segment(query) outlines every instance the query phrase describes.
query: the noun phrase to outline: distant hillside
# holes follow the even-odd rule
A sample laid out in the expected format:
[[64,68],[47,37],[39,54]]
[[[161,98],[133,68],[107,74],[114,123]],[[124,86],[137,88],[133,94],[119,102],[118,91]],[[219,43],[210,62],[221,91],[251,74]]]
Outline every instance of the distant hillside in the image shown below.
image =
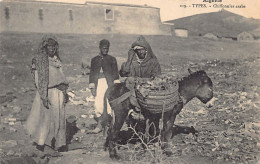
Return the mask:
[[246,18],[242,16],[233,13],[225,10],[220,10],[222,11],[203,14],[200,14],[182,18],[174,20],[168,21],[166,22],[169,23],[174,23],[174,28],[183,28],[189,30],[189,34],[192,35],[203,35],[207,33],[212,33],[218,36],[222,37],[235,37],[240,33],[244,31],[252,31],[260,27],[260,20],[251,18]]

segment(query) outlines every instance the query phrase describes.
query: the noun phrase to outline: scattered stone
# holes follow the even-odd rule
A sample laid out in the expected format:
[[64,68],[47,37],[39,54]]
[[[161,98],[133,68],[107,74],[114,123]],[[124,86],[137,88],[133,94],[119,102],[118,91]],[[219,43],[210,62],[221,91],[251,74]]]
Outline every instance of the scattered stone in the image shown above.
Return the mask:
[[241,92],[240,94],[241,96],[245,96],[245,97],[249,94],[246,92]]
[[84,114],[80,116],[83,118],[87,118],[87,116],[88,115]]
[[12,156],[15,155],[15,151],[11,150],[10,149],[7,153],[8,156]]
[[238,150],[240,149],[236,148],[232,150],[234,151],[232,152],[236,152],[235,153],[240,151]]
[[9,125],[13,126],[14,124],[15,126],[15,122],[9,122]]
[[253,127],[254,128],[260,128],[260,122],[256,122],[252,123]]
[[71,97],[74,98],[75,96],[76,95],[72,92],[68,92],[67,94]]
[[210,151],[214,151],[213,152],[217,150],[217,147],[214,148]]
[[81,133],[85,133],[87,131],[84,129],[80,129],[80,130]]
[[89,96],[91,97],[87,97],[86,100],[87,102],[91,102],[95,101],[95,100],[94,96]]
[[8,118],[8,121],[11,122],[16,122],[18,120],[15,118]]
[[217,99],[219,98],[213,97],[210,101],[206,103],[206,107],[209,107],[207,108],[214,106],[215,101],[219,100]]
[[193,113],[199,114],[203,114],[203,115],[207,113],[207,111],[203,108],[202,108],[198,111]]
[[231,120],[229,119],[225,121],[225,124],[233,124],[235,123]]
[[88,102],[84,102],[83,100],[75,101],[71,99],[70,98],[71,103],[75,105],[81,105],[88,106]]

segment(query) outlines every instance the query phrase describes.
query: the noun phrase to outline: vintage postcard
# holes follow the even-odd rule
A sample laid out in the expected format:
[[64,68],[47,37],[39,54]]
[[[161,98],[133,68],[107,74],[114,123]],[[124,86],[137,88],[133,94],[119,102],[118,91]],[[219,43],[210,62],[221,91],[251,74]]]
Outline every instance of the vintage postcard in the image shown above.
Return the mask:
[[188,164],[229,163],[258,164],[260,160],[260,82],[260,1],[245,0],[0,0],[0,163],[10,163],[14,164],[27,163],[105,164],[114,163],[156,163],[165,164],[169,163]]

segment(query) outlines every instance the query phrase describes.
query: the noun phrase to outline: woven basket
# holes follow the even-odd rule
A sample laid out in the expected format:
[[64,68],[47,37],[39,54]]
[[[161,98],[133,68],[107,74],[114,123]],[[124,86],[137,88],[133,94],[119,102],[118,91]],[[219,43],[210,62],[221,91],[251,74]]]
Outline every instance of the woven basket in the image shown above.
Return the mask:
[[163,111],[166,112],[173,109],[174,106],[178,103],[179,99],[178,87],[178,83],[175,83],[177,84],[171,86],[170,89],[159,91],[147,90],[149,91],[145,94],[140,93],[140,89],[136,89],[136,97],[139,104],[141,108],[147,110],[152,113],[162,113]]

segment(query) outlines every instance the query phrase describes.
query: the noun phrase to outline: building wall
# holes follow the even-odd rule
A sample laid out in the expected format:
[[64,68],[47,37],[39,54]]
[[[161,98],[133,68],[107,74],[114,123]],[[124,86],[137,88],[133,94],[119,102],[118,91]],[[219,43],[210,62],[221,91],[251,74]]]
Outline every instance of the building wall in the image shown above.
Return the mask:
[[179,37],[187,38],[188,36],[188,30],[182,29],[175,29],[175,35]]
[[[158,8],[125,6],[102,4],[93,4],[89,3],[84,5],[80,4],[53,3],[47,2],[25,2],[15,1],[11,2],[5,1],[0,3],[0,31],[36,32],[45,33],[72,33],[93,34],[112,33],[131,34],[164,35],[170,35],[170,26],[164,25],[161,22]],[[111,20],[106,20],[105,16],[106,10],[112,10],[107,14],[108,18],[114,18]]]

